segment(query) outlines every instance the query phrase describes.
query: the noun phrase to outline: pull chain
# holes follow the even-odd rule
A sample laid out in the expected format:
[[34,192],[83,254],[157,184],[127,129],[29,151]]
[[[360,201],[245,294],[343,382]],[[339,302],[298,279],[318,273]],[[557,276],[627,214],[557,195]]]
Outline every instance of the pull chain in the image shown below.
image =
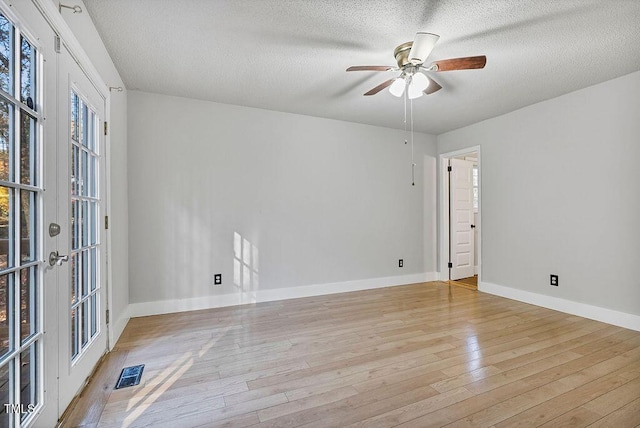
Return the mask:
[[413,100],[410,100],[410,109],[411,131],[411,154],[412,182],[412,186],[415,186],[415,168],[416,164],[414,162],[414,140],[413,119]]
[[407,140],[407,92],[405,89],[404,94],[403,100],[404,102],[404,124],[405,138],[404,142],[406,145],[408,141]]

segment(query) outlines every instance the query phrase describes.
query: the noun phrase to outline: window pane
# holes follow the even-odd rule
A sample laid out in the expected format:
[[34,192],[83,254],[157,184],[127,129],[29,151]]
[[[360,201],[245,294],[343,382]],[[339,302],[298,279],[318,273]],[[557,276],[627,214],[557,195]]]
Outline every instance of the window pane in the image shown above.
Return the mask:
[[96,116],[94,112],[90,111],[89,121],[88,126],[89,124],[88,143],[88,147],[95,152],[97,152],[98,151],[96,145]]
[[81,201],[81,222],[82,226],[81,233],[81,246],[84,247],[88,245],[89,237],[89,228],[90,224],[89,219],[89,201]]
[[21,403],[26,411],[21,416],[23,420],[31,413],[28,410],[30,405],[34,407],[37,405],[37,394],[38,372],[36,369],[37,354],[38,350],[37,342],[35,342],[26,350],[22,352],[21,357]]
[[[10,396],[10,392],[13,387],[11,379],[14,377],[12,375],[10,379],[10,373],[13,369],[13,359],[6,364],[0,368],[0,404],[8,404],[12,402]],[[4,427],[8,427],[9,425],[10,416],[7,412],[4,405],[0,405],[0,426]]]
[[78,106],[79,101],[78,96],[72,92],[71,95],[71,116],[70,120],[71,122],[70,126],[71,136],[72,140],[78,141],[79,135],[78,136],[79,104]]
[[78,274],[77,270],[78,268],[78,254],[72,254],[70,262],[71,276],[70,286],[71,292],[71,304],[73,305],[77,302],[78,298],[78,280],[77,282]]
[[93,294],[90,299],[91,303],[91,311],[92,315],[91,320],[91,337],[95,336],[95,335],[97,331],[97,298],[96,294]]
[[34,118],[27,114],[21,111],[20,114],[20,124],[20,147],[21,167],[20,175],[21,183],[35,185],[35,174],[36,170],[35,165],[35,157],[36,153],[35,142],[35,126],[36,122]]
[[78,175],[78,150],[77,146],[73,145],[72,144],[71,165],[71,195],[76,197],[77,193],[77,188],[79,176]]
[[[2,275],[0,278],[0,358],[6,354],[10,349],[10,334],[11,328],[9,315],[12,311],[11,285],[12,281],[9,279],[14,275]],[[5,403],[0,401],[0,404]]]
[[12,160],[11,128],[13,107],[9,105],[6,101],[0,99],[0,180],[9,181],[11,177],[12,167],[11,158]]
[[82,258],[83,252],[79,252],[75,254],[76,267],[75,265],[75,275],[71,279],[72,283],[72,287],[74,287],[74,291],[76,295],[75,302],[79,301],[82,297],[81,292],[82,294],[82,279],[83,265]]
[[89,155],[88,162],[89,162],[88,167],[88,179],[87,183],[88,191],[88,195],[92,197],[96,197],[97,195],[96,189],[97,185],[96,178],[96,159],[93,155]]
[[94,245],[98,242],[97,235],[97,217],[98,207],[97,202],[90,202],[90,222],[89,226],[90,230],[90,240],[89,245]]
[[76,152],[78,149],[72,143],[71,148],[71,195],[74,196],[76,195],[76,181],[77,177],[76,172]]
[[36,193],[31,191],[22,190],[20,192],[21,196],[20,219],[21,253],[21,261],[26,262],[35,260],[36,251],[35,250],[36,243],[35,234],[35,225],[36,215],[35,211],[36,205],[35,203]]
[[89,181],[88,178],[88,152],[82,149],[81,154],[81,179],[80,183],[81,185],[80,191],[82,196],[87,196],[88,194]]
[[72,246],[72,250],[77,248],[76,235],[77,222],[76,219],[76,201],[73,199],[71,199],[71,207],[70,222],[71,236]]
[[97,253],[97,248],[92,248],[90,251],[90,268],[91,272],[90,279],[90,289],[93,293],[97,286],[97,270],[98,266]]
[[78,120],[77,124],[78,128],[78,139],[77,141],[82,144],[83,144],[84,123],[83,108],[84,104],[82,100],[78,98],[78,116],[77,120]]
[[82,327],[81,326],[82,332],[82,343],[81,347],[84,348],[88,341],[88,300],[85,300],[82,304],[82,309],[80,313],[81,313]]
[[77,338],[77,334],[78,326],[76,314],[76,309],[72,309],[71,312],[71,341],[72,353],[72,357],[75,357],[78,353]]
[[80,226],[78,217],[78,213],[79,201],[72,199],[71,206],[71,227],[72,249],[76,251],[79,247],[78,239]]
[[86,250],[81,252],[81,279],[82,299],[88,295],[89,284],[89,271],[88,267],[89,263],[89,252]]
[[31,351],[30,347],[23,351],[20,355],[20,403],[24,405],[25,411],[27,407],[31,402],[32,391],[31,376]]
[[12,44],[13,27],[9,21],[4,16],[0,14],[0,89],[1,89],[9,93],[13,92],[9,89],[12,87],[11,80],[11,70],[13,69],[12,62]]
[[3,186],[0,186],[0,269],[11,267],[13,267],[14,236],[13,227],[13,190]]
[[34,266],[20,271],[20,308],[21,338],[22,342],[36,332],[36,310],[35,312],[36,304],[35,300],[36,296],[35,289],[37,271]]
[[21,101],[31,108],[35,110],[35,76],[35,50],[31,44],[23,37],[21,35]]
[[88,119],[88,110],[86,104],[83,102],[81,102],[81,121],[82,139],[82,143],[84,146],[88,146],[88,134],[89,130]]

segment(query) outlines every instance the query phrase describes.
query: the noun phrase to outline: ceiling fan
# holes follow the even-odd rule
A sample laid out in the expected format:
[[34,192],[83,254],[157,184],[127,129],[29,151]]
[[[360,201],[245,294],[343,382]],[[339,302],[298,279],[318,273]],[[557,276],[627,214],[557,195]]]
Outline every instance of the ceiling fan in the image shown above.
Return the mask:
[[400,72],[400,76],[389,79],[364,94],[366,96],[374,95],[388,87],[391,94],[400,98],[406,90],[409,99],[414,99],[426,94],[431,94],[443,88],[437,82],[423,72],[436,72],[471,69],[483,69],[486,63],[486,56],[476,56],[434,61],[426,67],[424,64],[434,47],[440,36],[431,33],[417,32],[414,41],[404,43],[395,48],[394,55],[398,66],[351,66],[345,71],[383,71]]

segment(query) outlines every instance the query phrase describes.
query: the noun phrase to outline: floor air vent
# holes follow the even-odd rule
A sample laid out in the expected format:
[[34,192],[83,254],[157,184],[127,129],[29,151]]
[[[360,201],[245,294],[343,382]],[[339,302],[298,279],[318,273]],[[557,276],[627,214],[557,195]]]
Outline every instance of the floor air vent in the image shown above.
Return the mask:
[[139,385],[140,381],[144,367],[144,363],[143,365],[139,365],[128,367],[123,368],[118,381],[116,384],[115,389],[119,389],[132,386]]

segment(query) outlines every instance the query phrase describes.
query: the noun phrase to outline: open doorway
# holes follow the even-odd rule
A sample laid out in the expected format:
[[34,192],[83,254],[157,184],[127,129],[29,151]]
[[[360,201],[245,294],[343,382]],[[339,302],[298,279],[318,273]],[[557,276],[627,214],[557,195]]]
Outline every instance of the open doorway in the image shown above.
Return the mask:
[[477,289],[481,271],[481,194],[480,187],[481,173],[480,146],[474,147],[440,155],[441,184],[439,197],[441,210],[440,215],[441,223],[440,244],[441,280],[466,288]]

